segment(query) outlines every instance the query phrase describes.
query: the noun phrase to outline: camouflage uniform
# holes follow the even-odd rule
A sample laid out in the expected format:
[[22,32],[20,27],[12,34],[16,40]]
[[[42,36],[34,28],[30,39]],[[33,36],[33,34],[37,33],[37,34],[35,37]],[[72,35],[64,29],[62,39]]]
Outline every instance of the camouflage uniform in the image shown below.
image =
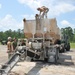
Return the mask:
[[10,57],[11,57],[13,53],[12,49],[12,45],[11,38],[8,38],[7,47],[8,58],[10,59]]

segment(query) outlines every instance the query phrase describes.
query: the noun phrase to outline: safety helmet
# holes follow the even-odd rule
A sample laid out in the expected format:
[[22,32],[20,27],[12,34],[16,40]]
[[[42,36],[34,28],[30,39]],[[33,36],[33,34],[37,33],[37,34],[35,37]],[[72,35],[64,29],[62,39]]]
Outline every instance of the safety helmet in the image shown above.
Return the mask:
[[8,40],[13,39],[10,37],[8,37]]

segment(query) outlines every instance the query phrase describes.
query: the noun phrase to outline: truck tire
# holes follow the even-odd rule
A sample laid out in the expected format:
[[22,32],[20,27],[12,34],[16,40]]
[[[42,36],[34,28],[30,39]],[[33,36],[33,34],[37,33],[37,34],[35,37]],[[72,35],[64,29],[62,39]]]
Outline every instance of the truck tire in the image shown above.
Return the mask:
[[57,63],[58,58],[56,54],[55,59],[55,64],[57,64]]
[[64,48],[60,51],[65,52],[65,47],[62,47]]
[[44,62],[48,62],[48,58],[44,58]]
[[70,51],[70,44],[68,44],[66,50],[69,51]]
[[70,51],[70,45],[68,45],[67,50]]

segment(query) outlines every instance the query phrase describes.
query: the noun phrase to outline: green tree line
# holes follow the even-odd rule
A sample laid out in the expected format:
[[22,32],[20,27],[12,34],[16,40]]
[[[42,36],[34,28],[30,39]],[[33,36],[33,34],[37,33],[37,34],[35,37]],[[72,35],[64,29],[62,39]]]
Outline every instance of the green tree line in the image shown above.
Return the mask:
[[9,30],[2,32],[4,31],[0,31],[0,42],[4,40],[8,40],[7,39],[9,36],[13,38],[18,38],[16,39],[20,38],[24,38],[24,33],[22,28],[22,30],[20,29],[12,31],[10,28]]
[[[23,28],[22,30],[20,29],[12,31],[10,28],[9,30],[5,31],[6,32],[0,31],[0,42],[4,40],[8,40],[7,39],[9,36],[13,38],[14,38],[14,37],[18,39],[19,38],[24,38],[25,36],[24,35]],[[64,36],[64,34],[68,35],[68,37],[70,42],[75,42],[75,27],[73,30],[71,27],[67,27],[65,28],[61,28],[61,34],[63,34]]]
[[65,28],[61,28],[61,34],[69,36],[68,37],[70,42],[75,42],[75,27],[73,30],[71,27],[67,27]]

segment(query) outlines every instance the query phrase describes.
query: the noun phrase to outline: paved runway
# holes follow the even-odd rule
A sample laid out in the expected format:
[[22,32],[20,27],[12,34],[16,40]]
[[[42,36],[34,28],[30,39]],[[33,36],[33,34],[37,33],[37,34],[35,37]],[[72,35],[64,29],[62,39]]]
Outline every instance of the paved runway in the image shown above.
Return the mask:
[[[12,70],[12,72],[13,74],[11,75],[17,75],[18,74],[18,75],[75,75],[75,49],[71,49],[70,51],[60,54],[60,58],[57,65],[53,64],[38,62],[29,62],[23,61],[25,62],[19,62]],[[5,63],[8,59],[7,52],[6,54],[7,46],[1,45],[0,46],[0,64],[1,64]],[[16,74],[15,73],[17,73]]]

